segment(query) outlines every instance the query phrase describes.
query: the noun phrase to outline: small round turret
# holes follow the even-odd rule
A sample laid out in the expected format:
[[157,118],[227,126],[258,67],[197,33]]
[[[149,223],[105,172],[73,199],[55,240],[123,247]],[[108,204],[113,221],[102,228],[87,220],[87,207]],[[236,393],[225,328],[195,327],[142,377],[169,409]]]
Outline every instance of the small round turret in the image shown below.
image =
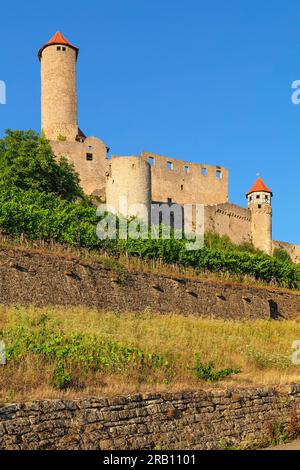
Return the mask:
[[271,190],[266,186],[260,177],[259,177],[246,195],[249,209],[251,210],[251,232],[253,245],[257,248],[271,255],[272,253],[272,216],[271,199],[273,195]]

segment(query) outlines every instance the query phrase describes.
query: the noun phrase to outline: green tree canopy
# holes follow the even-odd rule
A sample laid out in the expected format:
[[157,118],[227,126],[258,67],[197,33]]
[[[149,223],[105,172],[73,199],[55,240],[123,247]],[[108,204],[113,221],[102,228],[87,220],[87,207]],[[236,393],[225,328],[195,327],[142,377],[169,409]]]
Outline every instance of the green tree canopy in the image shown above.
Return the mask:
[[0,181],[7,187],[14,186],[26,190],[32,189],[53,194],[67,200],[72,201],[79,197],[83,197],[83,193],[79,183],[79,176],[75,171],[73,165],[69,163],[64,156],[59,159],[55,158],[51,147],[49,143],[45,138],[41,137],[34,131],[6,130],[6,134],[4,138],[0,140]]

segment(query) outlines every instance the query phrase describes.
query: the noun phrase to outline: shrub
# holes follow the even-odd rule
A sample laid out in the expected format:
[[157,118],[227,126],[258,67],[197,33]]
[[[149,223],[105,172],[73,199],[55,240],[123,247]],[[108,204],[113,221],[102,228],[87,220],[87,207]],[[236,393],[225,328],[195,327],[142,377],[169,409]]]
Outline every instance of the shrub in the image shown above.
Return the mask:
[[292,263],[292,261],[291,257],[287,251],[283,249],[279,248],[275,248],[273,254],[274,257],[278,260],[282,262],[285,262]]
[[214,362],[209,362],[206,364],[202,363],[199,354],[196,354],[196,362],[193,370],[195,374],[198,379],[212,382],[213,381],[218,381],[228,376],[241,373],[241,369],[234,369],[228,368],[217,371],[214,366]]

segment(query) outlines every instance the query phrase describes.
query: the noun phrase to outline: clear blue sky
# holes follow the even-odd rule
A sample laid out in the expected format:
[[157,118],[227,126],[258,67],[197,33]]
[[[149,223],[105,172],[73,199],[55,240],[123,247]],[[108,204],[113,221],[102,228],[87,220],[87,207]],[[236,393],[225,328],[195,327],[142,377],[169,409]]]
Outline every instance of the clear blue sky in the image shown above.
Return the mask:
[[268,186],[273,190],[273,235],[275,239],[300,243],[299,193],[300,183],[300,107],[291,104],[291,83],[300,78],[300,3],[296,0],[226,0],[97,0],[55,2],[25,1],[2,2],[0,38],[1,44],[0,80],[5,80],[7,87],[7,106],[0,106],[0,135],[7,128],[40,130],[40,81],[37,51],[58,29],[80,49],[78,68],[79,124],[85,133],[98,136],[110,147],[112,154],[139,154],[142,149],[191,161],[226,166],[230,172],[230,200],[243,206],[246,202],[244,194],[251,186],[259,172]]

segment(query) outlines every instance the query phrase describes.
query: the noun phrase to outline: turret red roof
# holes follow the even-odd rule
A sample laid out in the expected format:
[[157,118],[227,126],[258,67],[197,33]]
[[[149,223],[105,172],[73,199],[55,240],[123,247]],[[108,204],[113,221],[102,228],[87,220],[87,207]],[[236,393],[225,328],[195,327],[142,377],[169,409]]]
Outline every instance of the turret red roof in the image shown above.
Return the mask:
[[259,177],[253,185],[246,195],[247,196],[254,192],[267,192],[271,194],[272,196],[272,191],[268,188],[260,177]]
[[76,57],[78,56],[79,48],[78,48],[69,42],[60,32],[56,32],[52,38],[51,38],[47,44],[46,44],[41,48],[40,49],[38,53],[39,60],[41,60],[42,53],[45,48],[52,45],[66,45],[72,48],[76,51]]

